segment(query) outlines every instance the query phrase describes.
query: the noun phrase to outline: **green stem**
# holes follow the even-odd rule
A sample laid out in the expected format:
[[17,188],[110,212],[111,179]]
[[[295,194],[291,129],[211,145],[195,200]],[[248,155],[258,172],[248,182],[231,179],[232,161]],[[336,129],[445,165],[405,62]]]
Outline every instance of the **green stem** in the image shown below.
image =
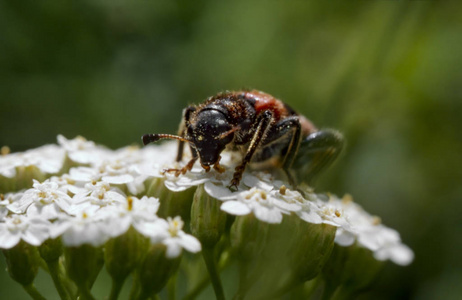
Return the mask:
[[199,282],[199,283],[192,288],[183,299],[186,300],[191,300],[196,299],[202,290],[206,288],[210,281],[210,277],[208,276],[204,276]]
[[357,297],[357,294],[354,292],[345,288],[343,287],[345,286],[339,286],[332,294],[330,299],[335,300],[342,300],[353,299]]
[[158,300],[159,298],[158,294],[152,295],[148,292],[143,289],[141,289],[141,291],[136,299],[138,300],[142,300],[153,299]]
[[157,180],[158,180],[157,178],[153,178],[147,189],[146,194],[148,196],[155,196],[155,192],[152,190],[157,189]]
[[61,278],[61,279],[68,294],[69,296],[70,294],[71,299],[76,300],[78,296],[77,291],[76,284],[67,277],[65,276]]
[[79,287],[79,295],[80,295],[79,299],[84,300],[95,300],[95,299],[91,293],[90,289],[87,287]]
[[237,300],[244,299],[245,295],[247,292],[249,287],[247,279],[248,275],[248,265],[246,260],[240,262],[238,266],[239,270],[239,285],[238,290],[236,294],[233,299]]
[[322,300],[328,300],[332,299],[333,296],[337,288],[337,286],[330,283],[326,280],[325,282],[324,289],[322,295]]
[[217,268],[214,258],[213,248],[208,247],[204,247],[202,251],[203,256],[207,269],[209,273],[210,277],[215,294],[217,300],[225,300],[223,288],[221,282]]
[[131,289],[129,297],[130,300],[133,300],[138,299],[138,295],[140,291],[140,281],[139,276],[137,272],[134,272],[133,275],[133,280]]
[[309,283],[309,287],[304,290],[304,296],[309,299],[311,299],[317,290],[321,287],[322,287],[323,281],[320,276],[317,277],[308,282]]
[[[183,299],[186,300],[191,300],[196,299],[199,294],[207,287],[210,281],[210,276],[206,275],[201,277],[201,278],[196,285],[191,288],[184,297]],[[223,255],[221,260],[219,260],[218,267],[218,272],[220,272],[226,268],[231,262],[231,258],[230,260],[228,254],[223,260]],[[201,275],[204,274],[201,271]]]
[[170,278],[167,284],[168,298],[168,300],[176,300],[176,288],[177,274],[179,273],[176,273]]
[[277,291],[273,294],[277,296],[275,297],[281,298],[290,291],[291,291],[302,284],[304,283],[297,278],[293,276],[290,276],[289,278],[285,280],[286,281],[282,283],[280,288],[276,290]]
[[70,300],[71,298],[69,294],[67,292],[64,286],[60,276],[59,265],[59,260],[55,260],[53,261],[48,261],[47,264],[49,271],[56,289],[59,295],[62,300]]
[[46,273],[50,273],[49,267],[47,261],[46,263],[44,259],[40,259],[39,262],[40,266]]
[[63,275],[60,275],[60,279],[62,283],[68,294],[72,300],[76,300],[78,296],[77,292],[77,288],[75,284],[67,275],[66,270],[64,265],[61,261],[58,265],[59,271],[58,269],[58,273]]
[[122,288],[125,280],[115,280],[113,277],[111,284],[111,289],[110,293],[109,300],[117,300],[121,291]]
[[45,300],[47,299],[40,294],[40,293],[33,284],[34,283],[32,283],[28,285],[24,285],[23,287],[28,294],[33,298],[31,299],[38,300]]

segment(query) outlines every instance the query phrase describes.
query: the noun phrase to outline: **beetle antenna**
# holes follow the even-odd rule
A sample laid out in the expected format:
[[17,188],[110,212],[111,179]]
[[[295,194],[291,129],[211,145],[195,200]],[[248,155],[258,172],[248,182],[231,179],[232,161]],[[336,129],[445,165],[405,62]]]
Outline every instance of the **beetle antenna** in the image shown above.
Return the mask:
[[142,138],[143,144],[146,145],[150,143],[155,142],[161,139],[174,139],[179,140],[185,142],[189,142],[191,141],[183,137],[174,135],[166,134],[146,134],[142,136]]

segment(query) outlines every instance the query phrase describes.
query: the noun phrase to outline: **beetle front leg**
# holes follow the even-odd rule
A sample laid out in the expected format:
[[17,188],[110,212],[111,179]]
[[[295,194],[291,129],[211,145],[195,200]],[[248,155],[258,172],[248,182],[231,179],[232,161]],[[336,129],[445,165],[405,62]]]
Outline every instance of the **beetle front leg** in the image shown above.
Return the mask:
[[307,137],[301,141],[298,152],[294,159],[294,163],[292,169],[295,172],[297,180],[311,184],[316,177],[324,170],[333,163],[343,149],[344,141],[342,134],[334,130],[327,129],[312,133]]
[[177,177],[181,174],[185,174],[187,172],[191,170],[195,162],[197,161],[198,157],[197,151],[193,148],[191,146],[191,151],[193,155],[192,159],[182,168],[180,169],[173,168],[165,169],[162,172],[162,174],[169,173],[174,173],[175,177]]
[[[183,117],[179,127],[178,134],[179,136],[184,137],[185,137],[187,125],[188,125],[191,112],[193,112],[196,110],[195,106],[189,106],[183,110]],[[184,148],[184,141],[179,141],[178,143],[178,147],[176,161],[178,162],[182,160]]]
[[240,165],[237,166],[229,187],[230,190],[237,191],[241,178],[246,166],[251,160],[256,150],[260,145],[268,130],[273,120],[273,115],[271,111],[264,111],[258,118],[256,124],[255,132],[253,136],[249,146],[243,159]]

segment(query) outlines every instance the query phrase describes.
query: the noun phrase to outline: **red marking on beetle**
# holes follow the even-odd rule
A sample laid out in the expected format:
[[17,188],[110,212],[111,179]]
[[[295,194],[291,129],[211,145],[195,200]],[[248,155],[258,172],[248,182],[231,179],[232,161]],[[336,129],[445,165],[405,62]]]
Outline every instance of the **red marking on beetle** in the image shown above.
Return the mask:
[[258,112],[269,110],[273,112],[273,117],[275,121],[277,121],[284,117],[288,115],[287,110],[282,101],[277,99],[270,95],[259,91],[252,91],[250,92],[246,92],[245,95],[246,98],[252,98],[256,100],[255,105],[255,110]]
[[[245,98],[252,98],[256,100],[255,105],[255,110],[258,112],[269,110],[275,114],[273,116],[276,121],[284,117],[288,116],[287,108],[281,100],[277,99],[271,95],[257,90],[253,90],[249,92],[245,92]],[[298,115],[302,130],[302,135],[307,136],[312,133],[318,131],[312,122],[302,115]]]

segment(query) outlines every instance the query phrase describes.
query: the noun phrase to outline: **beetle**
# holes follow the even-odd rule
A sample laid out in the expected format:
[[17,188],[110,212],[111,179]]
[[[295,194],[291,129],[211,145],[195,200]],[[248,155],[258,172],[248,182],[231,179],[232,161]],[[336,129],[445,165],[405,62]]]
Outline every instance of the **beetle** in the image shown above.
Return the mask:
[[296,188],[299,183],[304,182],[310,185],[314,178],[337,158],[343,147],[344,142],[342,134],[335,130],[329,129],[319,130],[305,117],[298,113],[285,103],[266,93],[256,90],[223,92],[209,98],[203,103],[197,106],[193,105],[184,109],[178,135],[162,134],[146,134],[141,137],[144,145],[163,139],[174,139],[179,140],[176,162],[180,162],[183,158],[184,144],[189,143],[192,156],[191,160],[183,167],[179,169],[165,169],[164,172],[174,173],[176,177],[191,170],[198,158],[201,165],[207,172],[212,168],[221,173],[225,170],[219,163],[221,158],[220,154],[226,149],[233,151],[241,151],[243,155],[242,161],[236,168],[229,186],[231,190],[236,191],[246,167],[249,163],[256,166],[265,168],[272,167],[281,168],[286,174],[290,184]]

